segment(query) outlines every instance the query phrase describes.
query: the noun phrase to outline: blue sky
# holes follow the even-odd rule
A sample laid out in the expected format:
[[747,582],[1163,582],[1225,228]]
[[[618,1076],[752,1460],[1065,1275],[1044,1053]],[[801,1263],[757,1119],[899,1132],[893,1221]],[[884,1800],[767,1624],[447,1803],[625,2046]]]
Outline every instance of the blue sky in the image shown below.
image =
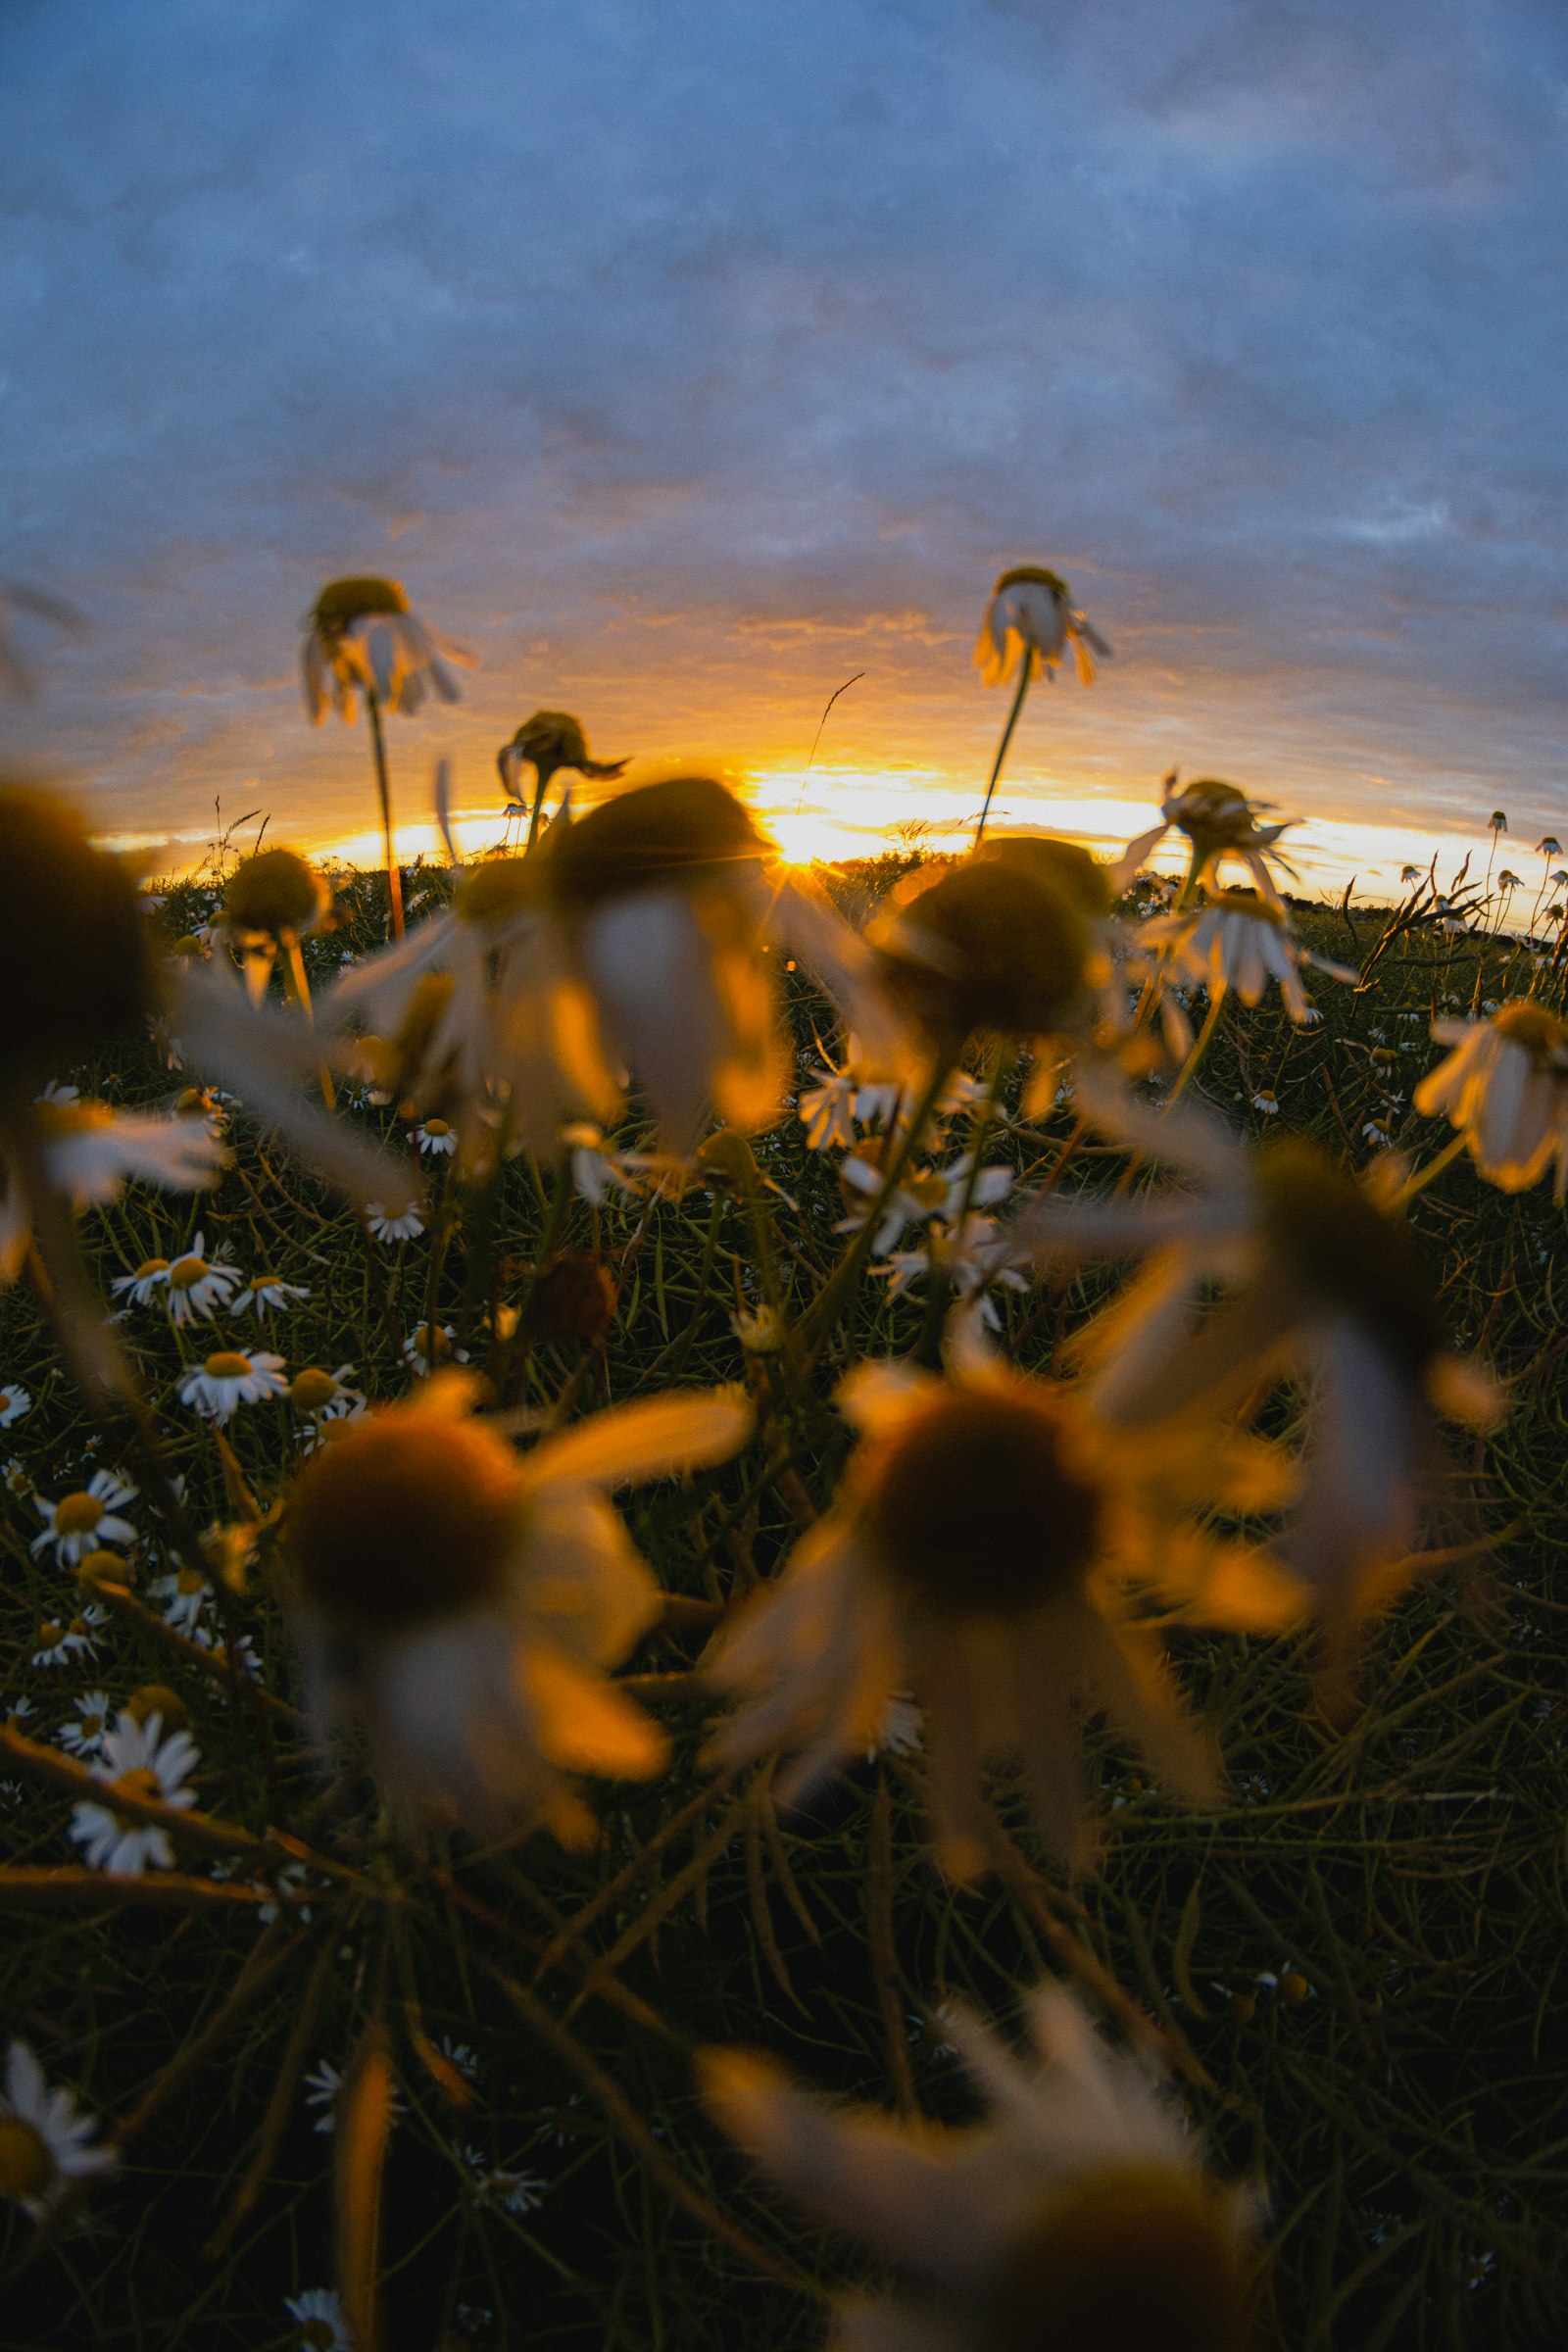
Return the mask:
[[0,24],[1,574],[73,597],[93,624],[80,647],[27,635],[47,689],[35,709],[5,711],[3,749],[74,778],[114,831],[192,836],[213,806],[270,808],[275,836],[318,838],[368,822],[362,742],[305,726],[295,680],[298,618],[324,576],[393,570],[431,617],[483,656],[459,710],[399,724],[394,745],[405,807],[422,803],[430,759],[449,752],[466,805],[486,805],[494,745],[536,704],[577,709],[605,754],[724,766],[786,801],[827,692],[861,667],[823,743],[824,775],[895,777],[891,813],[962,810],[1004,715],[968,664],[986,588],[1004,563],[1056,563],[1117,649],[1100,686],[1039,695],[1019,735],[1010,813],[1050,822],[1053,794],[1141,802],[1166,765],[1227,776],[1308,815],[1467,830],[1503,805],[1516,836],[1566,833],[1568,15],[1558,6],[1150,4],[1050,8],[1035,0],[430,1],[323,9],[283,0],[9,0]]

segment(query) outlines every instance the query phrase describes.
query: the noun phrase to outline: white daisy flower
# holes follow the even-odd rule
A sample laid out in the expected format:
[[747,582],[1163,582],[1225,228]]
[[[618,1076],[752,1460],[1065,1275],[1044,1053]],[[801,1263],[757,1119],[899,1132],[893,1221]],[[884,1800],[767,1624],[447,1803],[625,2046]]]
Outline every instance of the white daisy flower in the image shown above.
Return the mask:
[[1528,998],[1500,1004],[1488,1020],[1434,1022],[1432,1036],[1453,1050],[1415,1089],[1415,1107],[1425,1116],[1446,1116],[1484,1178],[1509,1194],[1529,1189],[1555,1165],[1553,1198],[1560,1207],[1568,1198],[1568,1021]]
[[97,1100],[42,1104],[38,1111],[45,1165],[52,1185],[79,1211],[117,1200],[127,1179],[148,1182],[170,1192],[199,1191],[213,1186],[232,1156],[205,1119],[122,1112]]
[[72,1753],[78,1756],[97,1754],[101,1749],[103,1740],[113,1721],[114,1708],[110,1696],[102,1690],[92,1690],[79,1694],[74,1700],[75,1716],[62,1725],[56,1735],[59,1743]]
[[539,2177],[516,2171],[491,2167],[482,2153],[470,2144],[454,2143],[452,2153],[466,2180],[468,2193],[474,2205],[497,2207],[516,2215],[538,2210],[549,2184]]
[[312,1709],[323,1736],[344,1717],[363,1722],[382,1790],[405,1809],[476,1824],[507,1823],[537,1807],[567,1840],[591,1834],[591,1819],[570,1790],[567,1773],[645,1779],[662,1769],[668,1750],[662,1732],[605,1678],[661,1612],[661,1594],[604,1492],[726,1458],[747,1437],[751,1409],[735,1392],[671,1395],[596,1415],[518,1453],[492,1424],[469,1413],[472,1378],[451,1372],[429,1379],[410,1399],[368,1416],[308,1460],[296,1485],[288,1523],[297,1575],[296,1618]]
[[220,1350],[207,1356],[201,1366],[189,1371],[179,1390],[180,1400],[207,1419],[220,1424],[228,1421],[241,1403],[254,1403],[287,1395],[283,1357],[265,1350]]
[[152,1257],[143,1261],[131,1272],[114,1279],[109,1286],[115,1296],[127,1296],[131,1304],[142,1306],[148,1305],[159,1292],[167,1289],[171,1261],[162,1257]]
[[1379,1151],[1392,1148],[1393,1138],[1392,1126],[1387,1118],[1374,1117],[1363,1124],[1360,1132],[1363,1139]]
[[0,1390],[0,1428],[8,1428],[24,1416],[30,1408],[32,1400],[29,1393],[18,1383]]
[[120,1506],[135,1498],[139,1491],[132,1483],[106,1469],[93,1473],[85,1489],[70,1493],[55,1503],[34,1494],[34,1504],[46,1525],[29,1546],[34,1556],[52,1546],[60,1566],[74,1567],[90,1550],[129,1545],[136,1541],[136,1529],[119,1515]]
[[234,1300],[232,1311],[238,1314],[254,1308],[259,1319],[263,1319],[270,1312],[286,1312],[291,1305],[308,1300],[312,1295],[309,1287],[292,1284],[270,1274],[252,1276],[250,1284]]
[[298,2344],[303,2352],[355,2352],[355,2346],[338,2294],[332,2289],[314,2289],[284,2300],[284,2307],[296,2324]]
[[[908,1223],[925,1223],[935,1218],[952,1227],[957,1220],[967,1192],[971,1210],[984,1209],[1004,1200],[1012,1187],[1012,1171],[1000,1165],[980,1170],[971,1183],[972,1155],[965,1155],[946,1167],[908,1175],[886,1202],[880,1202],[880,1220],[872,1245],[873,1255],[885,1256]],[[885,1181],[880,1167],[858,1152],[841,1163],[841,1184],[876,1204]],[[869,1208],[841,1220],[835,1231],[856,1232],[865,1223]]]
[[417,1379],[427,1379],[433,1369],[468,1361],[468,1350],[456,1346],[456,1329],[450,1324],[435,1326],[423,1322],[405,1335],[402,1348],[405,1360]]
[[294,1411],[310,1424],[359,1417],[365,1412],[367,1399],[364,1393],[350,1385],[357,1368],[351,1363],[343,1363],[330,1373],[320,1367],[307,1366],[295,1375],[289,1385],[289,1399]]
[[68,1835],[82,1847],[88,1865],[112,1875],[141,1876],[147,1867],[173,1868],[174,1854],[166,1830],[117,1813],[112,1807],[115,1788],[181,1811],[195,1806],[197,1792],[185,1786],[186,1777],[201,1759],[189,1733],[178,1731],[166,1740],[162,1738],[163,1715],[155,1710],[141,1723],[122,1710],[116,1728],[103,1737],[100,1762],[93,1767],[95,1777],[109,1784],[104,1804],[83,1801],[74,1807]]
[[447,1121],[438,1117],[428,1117],[413,1129],[412,1133],[421,1154],[436,1156],[454,1156],[458,1147],[458,1138],[455,1130]]
[[958,1232],[939,1221],[929,1229],[927,1249],[893,1252],[887,1261],[890,1299],[906,1294],[914,1282],[930,1274],[933,1263],[950,1278],[956,1298],[960,1305],[973,1301],[985,1326],[995,1333],[1003,1328],[997,1302],[987,1294],[994,1285],[1024,1293],[1030,1288],[1027,1278],[1007,1262],[1005,1242],[995,1219],[971,1212]]
[[336,2132],[337,2104],[341,2092],[343,2080],[341,2071],[333,2061],[324,2058],[304,2077],[306,2106],[318,2110],[315,2126],[318,2134],[332,2134]]
[[46,1620],[39,1629],[38,1645],[31,1656],[33,1666],[57,1666],[91,1657],[95,1652],[96,1639],[108,1621],[105,1610],[93,1604],[89,1604],[68,1621]]
[[1264,1088],[1254,1093],[1251,1098],[1251,1104],[1254,1110],[1267,1117],[1278,1116],[1280,1106],[1277,1097],[1272,1090]]
[[164,1623],[188,1634],[195,1630],[212,1591],[209,1579],[193,1567],[183,1566],[177,1570],[153,1581],[148,1587],[149,1597],[162,1604]]
[[711,2049],[699,2059],[699,2088],[711,2115],[776,2184],[820,2222],[862,2238],[901,2284],[875,2299],[845,2298],[838,2304],[838,2352],[979,2352],[1049,2342],[1073,2347],[1178,2344],[1237,2352],[1253,2337],[1252,2241],[1258,2218],[1252,2198],[1206,2176],[1200,2138],[1152,2071],[1105,2045],[1070,1994],[1055,1988],[1035,1995],[1030,2021],[1035,2053],[1021,2058],[956,2001],[944,2005],[943,2028],[991,2110],[982,2124],[948,2129],[829,2103],[799,2087],[766,2058]]
[[417,1239],[424,1231],[423,1221],[415,1209],[396,1212],[389,1211],[381,1202],[365,1203],[364,1215],[367,1226],[373,1239],[387,1243]]
[[818,1152],[853,1148],[857,1140],[856,1129],[858,1084],[852,1068],[840,1070],[819,1067],[811,1073],[813,1083],[798,1095],[797,1113],[805,1128],[808,1149]]
[[572,1182],[577,1192],[597,1209],[613,1189],[629,1196],[636,1188],[629,1178],[624,1158],[606,1150],[603,1130],[589,1122],[570,1122],[562,1129],[561,1142],[568,1151]]
[[99,2128],[95,2117],[78,2110],[74,2093],[65,2089],[50,2090],[41,2067],[26,2043],[13,2039],[8,2050],[3,2093],[0,2097],[0,2196],[16,2199],[34,2220],[42,2220],[66,2192],[71,2182],[109,2168],[116,2160],[112,2149],[89,2145]]
[[1053,676],[1065,652],[1070,650],[1080,682],[1091,685],[1096,675],[1096,658],[1109,659],[1111,650],[1072,601],[1068,586],[1054,571],[1025,564],[1005,571],[997,579],[974,652],[974,662],[986,686],[1006,682],[1021,659],[1026,676]]
[[454,703],[461,697],[450,667],[475,667],[477,659],[466,649],[441,635],[412,610],[405,590],[397,581],[375,577],[349,577],[327,583],[307,615],[302,663],[306,708],[313,724],[321,722],[330,708],[346,720],[354,718],[358,694],[374,694],[383,708],[410,713],[417,710],[431,691],[443,702]]
[[189,1250],[170,1264],[165,1279],[170,1316],[177,1327],[184,1327],[196,1318],[211,1319],[217,1311],[228,1311],[234,1294],[244,1282],[239,1268],[229,1262],[205,1258],[205,1235],[198,1231]]
[[1278,984],[1292,1022],[1305,1024],[1310,1010],[1300,973],[1308,965],[1348,985],[1357,984],[1358,972],[1319,956],[1298,943],[1284,906],[1247,891],[1221,891],[1202,907],[1145,925],[1139,939],[1166,952],[1165,972],[1206,989],[1211,1001],[1229,989],[1249,1007],[1258,1004],[1270,978]]
[[1270,865],[1270,859],[1288,875],[1295,875],[1276,846],[1295,819],[1261,827],[1256,821],[1263,805],[1251,803],[1236,786],[1214,779],[1202,779],[1179,791],[1174,773],[1167,780],[1159,824],[1130,843],[1112,871],[1116,884],[1124,889],[1172,826],[1181,832],[1190,844],[1190,865],[1181,896],[1188,900],[1200,884],[1212,882],[1227,858],[1246,866],[1262,901],[1283,915],[1284,909]]

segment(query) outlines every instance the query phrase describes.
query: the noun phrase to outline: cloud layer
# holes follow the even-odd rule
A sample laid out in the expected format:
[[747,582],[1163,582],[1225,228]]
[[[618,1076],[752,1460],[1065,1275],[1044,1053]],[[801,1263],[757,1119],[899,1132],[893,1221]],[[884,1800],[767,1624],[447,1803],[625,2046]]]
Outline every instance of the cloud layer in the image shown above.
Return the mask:
[[1465,826],[1507,805],[1516,833],[1561,830],[1568,603],[1562,408],[1568,21],[1549,5],[1247,5],[1225,0],[1061,11],[1033,0],[405,0],[328,13],[293,0],[167,0],[156,10],[14,0],[0,28],[0,301],[9,323],[0,444],[0,572],[74,598],[94,623],[88,643],[52,654],[41,709],[6,721],[12,746],[90,778],[110,828],[187,833],[258,797],[284,833],[363,820],[363,745],[304,727],[294,677],[298,615],[329,573],[389,569],[486,663],[459,711],[398,730],[410,797],[437,749],[454,753],[463,798],[482,803],[493,746],[536,703],[577,708],[606,752],[776,768],[804,756],[824,698],[853,669],[869,673],[834,713],[835,761],[983,775],[1000,711],[966,666],[989,575],[1012,560],[1056,562],[1117,648],[1093,697],[1062,687],[1026,719],[1015,774],[1136,798],[1176,761],[1326,814]]

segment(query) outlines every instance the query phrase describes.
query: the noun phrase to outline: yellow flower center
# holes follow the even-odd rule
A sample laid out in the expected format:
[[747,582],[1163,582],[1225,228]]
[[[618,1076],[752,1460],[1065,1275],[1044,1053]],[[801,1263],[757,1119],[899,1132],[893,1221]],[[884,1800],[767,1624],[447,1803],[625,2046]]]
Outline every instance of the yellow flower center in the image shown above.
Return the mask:
[[321,1614],[352,1630],[397,1634],[425,1621],[485,1604],[501,1592],[520,1526],[523,1476],[514,1450],[497,1432],[482,1423],[395,1406],[348,1429],[340,1442],[313,1455],[297,1482],[290,1512],[291,1539],[303,1593]]
[[65,1628],[55,1621],[45,1621],[39,1631],[39,1648],[45,1650],[52,1649],[65,1638]]
[[1081,845],[1047,835],[1002,837],[986,843],[980,853],[982,858],[1015,866],[1021,871],[1034,874],[1063,894],[1091,918],[1108,914],[1112,898],[1105,868]]
[[148,1685],[139,1687],[125,1701],[123,1710],[139,1725],[144,1725],[152,1714],[157,1713],[162,1719],[162,1728],[166,1734],[182,1726],[187,1719],[187,1711],[176,1693],[168,1686]]
[[140,1281],[147,1280],[170,1271],[170,1261],[160,1257],[153,1257],[141,1262],[135,1270],[135,1280]]
[[310,2352],[331,2352],[336,2340],[336,2332],[328,2322],[318,2319],[312,2319],[303,2323],[299,2330],[299,2337],[302,2345],[310,2348]]
[[89,1586],[105,1581],[124,1584],[128,1578],[127,1563],[118,1554],[106,1548],[96,1548],[85,1555],[76,1565],[75,1574],[78,1582]]
[[1065,601],[1071,601],[1065,581],[1054,571],[1040,566],[1022,565],[1007,569],[997,578],[993,593],[995,597],[1015,586],[1028,585],[1042,586]]
[[183,1567],[176,1572],[175,1583],[177,1592],[184,1596],[205,1590],[207,1580],[200,1572],[188,1567]]
[[30,2123],[14,2114],[0,2115],[0,2198],[36,2200],[43,2197],[57,2176],[58,2167],[46,2140]]
[[1151,2163],[1104,2167],[1048,2191],[1003,2256],[984,2302],[984,2321],[976,2336],[989,2352],[1244,2352],[1252,2335],[1246,2265],[1216,2194],[1201,2178],[1170,2165]]
[[934,1398],[900,1429],[880,1464],[868,1505],[868,1532],[883,1568],[910,1596],[939,1611],[960,1617],[1014,1615],[1059,1596],[1081,1584],[1097,1552],[1101,1516],[1101,1495],[1064,1458],[1060,1422],[1050,1401],[1024,1394],[951,1389]]
[[171,1290],[187,1291],[201,1281],[209,1271],[208,1263],[201,1255],[191,1254],[182,1257],[169,1267],[168,1286]]
[[954,1052],[974,1029],[1032,1034],[1057,1031],[1078,1017],[1091,940],[1082,906],[1056,883],[1020,861],[984,858],[959,866],[920,893],[886,937],[883,954],[889,981],[919,1022]]
[[198,1087],[192,1087],[183,1090],[176,1100],[174,1107],[177,1114],[186,1115],[210,1111],[214,1106],[213,1098],[209,1090]]
[[204,955],[203,942],[193,934],[188,933],[181,936],[174,944],[173,953],[176,956],[187,959],[198,959]]
[[163,1797],[162,1786],[156,1773],[148,1766],[132,1769],[121,1775],[113,1785],[115,1792],[144,1801],[161,1802]]
[[245,1355],[236,1351],[218,1351],[206,1357],[203,1368],[206,1376],[213,1381],[232,1381],[245,1379],[251,1374],[252,1365]]
[[324,882],[300,856],[284,847],[262,852],[242,861],[229,882],[225,896],[225,910],[231,924],[240,930],[274,935],[287,931],[300,932],[314,927],[327,910],[331,898]]
[[1492,1026],[1511,1043],[1523,1049],[1539,1070],[1560,1076],[1568,1074],[1568,1023],[1539,1004],[1525,999],[1504,1004],[1492,1018]]
[[1252,809],[1245,794],[1235,787],[1219,780],[1203,779],[1183,790],[1173,804],[1173,822],[1202,851],[1250,844],[1256,830]]
[[545,860],[548,882],[558,904],[570,911],[585,910],[626,892],[655,887],[695,887],[720,880],[740,866],[766,857],[767,849],[743,805],[720,782],[691,775],[632,790],[600,805],[581,820],[552,829]]
[[452,1133],[450,1123],[439,1117],[430,1117],[423,1121],[423,1131],[426,1137],[438,1139]]
[[1401,1224],[1376,1207],[1354,1181],[1314,1147],[1292,1137],[1264,1146],[1255,1164],[1267,1247],[1286,1275],[1311,1302],[1330,1306],[1370,1328],[1402,1365],[1419,1370],[1444,1347],[1444,1327],[1434,1289]]
[[290,1385],[289,1394],[291,1403],[298,1412],[307,1413],[318,1411],[331,1401],[338,1393],[338,1384],[334,1377],[321,1368],[308,1367],[296,1375]]
[[57,1536],[78,1536],[95,1530],[104,1515],[104,1505],[98,1498],[83,1490],[69,1494],[56,1505],[54,1526]]
[[400,582],[373,576],[348,576],[328,583],[319,593],[312,613],[313,624],[328,639],[341,637],[357,620],[377,615],[398,615],[410,611],[409,599]]
[[0,1089],[22,1091],[58,1069],[78,1063],[111,1042],[139,1032],[154,1004],[154,984],[147,943],[148,929],[133,879],[118,858],[93,847],[76,815],[45,795],[0,787],[0,872],[6,877],[7,920],[0,938],[0,1001],[6,1007],[4,1039],[0,1041]]

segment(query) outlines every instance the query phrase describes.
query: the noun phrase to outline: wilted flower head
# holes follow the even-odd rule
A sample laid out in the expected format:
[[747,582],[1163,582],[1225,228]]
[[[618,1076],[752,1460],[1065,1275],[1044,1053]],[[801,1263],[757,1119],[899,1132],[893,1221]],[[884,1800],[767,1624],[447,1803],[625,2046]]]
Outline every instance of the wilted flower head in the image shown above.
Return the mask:
[[1489,819],[1489,825],[1494,836],[1499,837],[1508,831],[1508,820],[1505,812],[1500,809],[1494,809]]
[[290,934],[300,936],[317,929],[330,908],[331,893],[323,878],[296,852],[280,847],[264,851],[242,860],[227,883],[224,904],[224,919],[240,940],[252,934],[276,942]]
[[288,1524],[296,1574],[295,1616],[318,1722],[360,1721],[384,1790],[411,1812],[458,1819],[482,1829],[537,1807],[562,1837],[576,1839],[592,1830],[564,1776],[578,1771],[640,1780],[661,1770],[667,1751],[662,1733],[604,1678],[659,1613],[659,1590],[603,1493],[727,1456],[747,1436],[749,1411],[731,1393],[674,1395],[600,1414],[519,1454],[495,1425],[469,1412],[475,1384],[460,1372],[435,1374],[412,1399],[356,1420],[310,1458],[295,1488]]
[[1300,973],[1305,965],[1313,967],[1346,984],[1355,985],[1358,973],[1314,954],[1299,942],[1282,906],[1244,890],[1219,892],[1202,908],[1150,922],[1139,936],[1152,944],[1169,943],[1168,972],[1207,988],[1211,997],[1225,988],[1233,989],[1247,1006],[1257,1004],[1270,978],[1277,982],[1293,1022],[1306,1022],[1310,1011]]
[[1534,1000],[1515,1000],[1500,1006],[1484,1022],[1443,1021],[1433,1023],[1433,1037],[1452,1049],[1446,1059],[1415,1088],[1414,1105],[1425,1116],[1447,1116],[1483,1176],[1509,1194],[1529,1189],[1555,1163],[1554,1197],[1559,1207],[1568,1198],[1568,1022]]
[[1014,841],[990,849],[936,876],[908,876],[869,933],[889,992],[939,1052],[952,1058],[975,1030],[1034,1036],[1081,1032],[1094,1012],[1092,989],[1102,975],[1096,941],[1082,892],[1063,882]]
[[1068,587],[1058,574],[1043,567],[1024,565],[1005,570],[997,580],[974,653],[975,664],[987,686],[1007,681],[1021,657],[1029,675],[1052,675],[1069,646],[1081,683],[1090,684],[1096,675],[1096,658],[1108,659],[1111,650],[1072,601]]
[[701,2053],[698,2088],[714,2119],[783,2190],[818,2221],[861,2238],[897,2279],[891,2295],[839,2302],[836,2352],[1245,2352],[1252,2342],[1252,2199],[1206,2175],[1200,2146],[1154,2075],[1135,2059],[1110,2052],[1069,1994],[1055,1988],[1035,1996],[1031,2020],[1037,2056],[1021,2060],[956,2001],[943,2005],[942,2027],[992,2110],[981,2125],[944,2129],[863,2108],[838,2109],[795,2084],[765,2057],[721,2049]]
[[1545,858],[1560,858],[1563,854],[1562,844],[1555,836],[1546,835],[1537,846],[1537,854]]
[[318,723],[331,706],[347,720],[355,715],[357,692],[373,693],[386,708],[413,712],[431,690],[445,703],[458,701],[460,692],[447,664],[474,667],[473,654],[437,633],[412,610],[405,590],[397,581],[368,576],[340,578],[325,585],[307,616],[302,661],[306,707],[313,723]]
[[611,780],[621,774],[627,760],[602,761],[590,758],[583,728],[576,716],[564,711],[540,710],[519,725],[514,734],[497,755],[497,769],[507,799],[518,806],[526,806],[519,784],[524,764],[533,764],[537,778],[535,800],[541,799],[554,773],[564,768],[597,780]]

